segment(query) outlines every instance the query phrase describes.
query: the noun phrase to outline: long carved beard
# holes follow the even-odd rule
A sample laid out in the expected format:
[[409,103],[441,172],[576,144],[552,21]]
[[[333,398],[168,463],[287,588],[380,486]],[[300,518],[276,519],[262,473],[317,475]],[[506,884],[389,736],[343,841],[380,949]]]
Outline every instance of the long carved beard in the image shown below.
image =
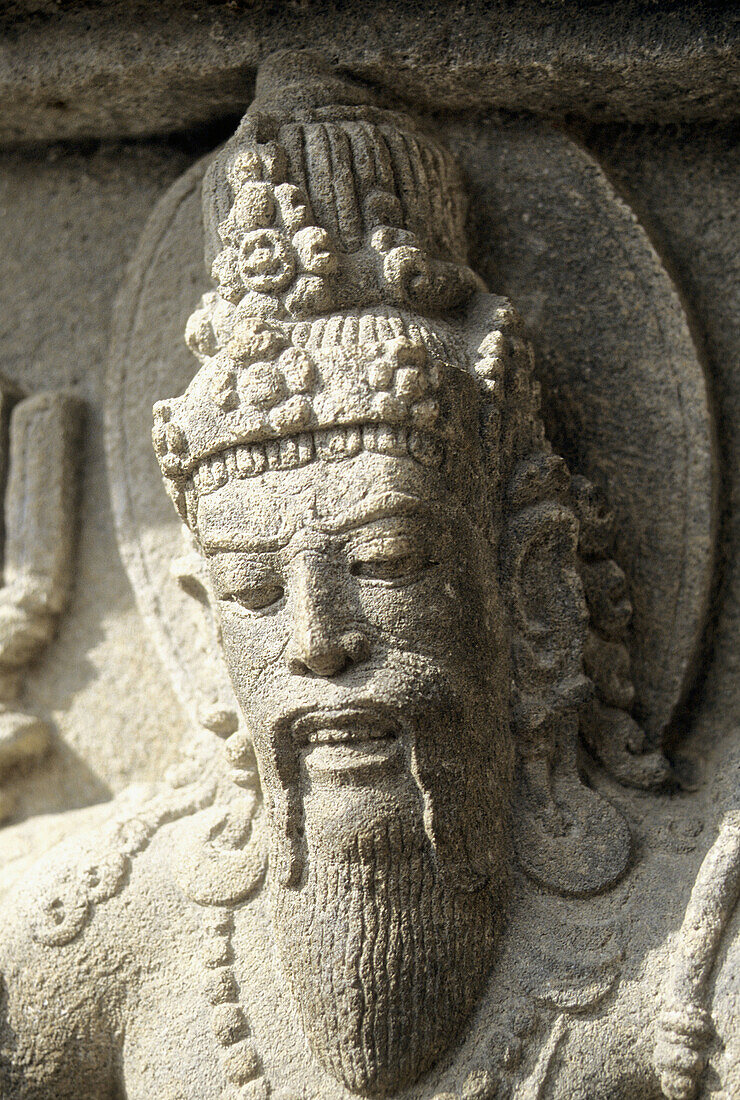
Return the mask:
[[274,931],[284,967],[302,1013],[304,1029],[321,1066],[355,1093],[385,1097],[420,1077],[449,1046],[479,996],[492,964],[496,920],[502,905],[490,881],[474,892],[460,891],[444,883],[418,817],[408,814],[377,821],[343,846],[312,845],[301,886],[295,890],[272,883]]

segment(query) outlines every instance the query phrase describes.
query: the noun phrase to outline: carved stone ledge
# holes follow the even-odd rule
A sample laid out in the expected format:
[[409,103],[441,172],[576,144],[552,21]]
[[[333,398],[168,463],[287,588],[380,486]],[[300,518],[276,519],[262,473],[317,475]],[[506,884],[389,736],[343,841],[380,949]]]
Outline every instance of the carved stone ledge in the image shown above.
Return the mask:
[[738,36],[727,5],[682,1],[670,4],[620,3],[618,19],[596,18],[591,5],[572,0],[550,3],[477,0],[473,3],[428,5],[406,0],[385,0],[364,13],[355,4],[303,3],[293,0],[271,5],[241,5],[199,0],[150,4],[143,0],[64,4],[35,0],[18,0],[3,7],[0,29],[4,39],[0,67],[0,141],[7,143],[149,134],[192,127],[242,112],[248,104],[256,66],[272,48],[309,48],[324,51],[359,76],[373,80],[426,110],[525,110],[551,117],[574,115],[600,120],[676,120],[733,117],[738,110],[731,75],[738,67]]

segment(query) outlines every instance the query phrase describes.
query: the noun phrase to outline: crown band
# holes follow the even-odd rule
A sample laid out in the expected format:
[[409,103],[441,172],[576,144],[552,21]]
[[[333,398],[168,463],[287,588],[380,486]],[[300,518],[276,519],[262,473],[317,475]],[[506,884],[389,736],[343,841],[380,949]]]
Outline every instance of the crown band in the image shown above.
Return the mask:
[[411,458],[426,467],[440,467],[444,458],[444,445],[427,433],[401,426],[379,423],[367,423],[361,425],[326,429],[292,435],[264,443],[238,445],[207,459],[197,467],[192,476],[192,484],[198,496],[215,491],[229,480],[255,477],[271,470],[285,471],[306,466],[316,460],[331,462],[354,457],[364,451],[371,453]]

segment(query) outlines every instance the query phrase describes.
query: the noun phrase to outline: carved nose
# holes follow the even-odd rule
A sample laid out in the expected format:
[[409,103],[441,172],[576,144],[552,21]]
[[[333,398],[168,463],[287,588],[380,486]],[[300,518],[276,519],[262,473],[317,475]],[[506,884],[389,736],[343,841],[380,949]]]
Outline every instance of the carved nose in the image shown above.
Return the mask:
[[332,583],[332,576],[326,572],[321,561],[306,555],[298,558],[295,563],[296,571],[294,579],[295,605],[293,632],[286,651],[286,662],[291,672],[297,675],[336,676],[349,666],[369,657],[370,648],[367,636],[356,628],[349,629],[342,607],[341,584]]
[[347,631],[336,637],[314,627],[304,628],[297,631],[290,643],[286,654],[288,666],[292,673],[298,675],[307,675],[312,674],[323,677],[336,676],[349,666],[365,659],[369,654],[369,644],[367,638],[358,631]]

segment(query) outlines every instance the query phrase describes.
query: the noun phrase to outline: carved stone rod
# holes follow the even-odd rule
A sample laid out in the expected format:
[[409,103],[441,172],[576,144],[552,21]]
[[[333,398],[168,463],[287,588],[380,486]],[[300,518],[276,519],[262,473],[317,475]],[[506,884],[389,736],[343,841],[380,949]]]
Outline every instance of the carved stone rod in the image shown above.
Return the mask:
[[740,811],[734,809],[724,817],[716,840],[703,861],[691,894],[675,948],[655,1052],[655,1065],[659,1072],[663,1094],[669,1100],[690,1100],[695,1096],[700,1076],[704,1068],[713,1031],[711,1015],[705,1006],[708,985],[722,937],[740,894]]
[[[58,618],[66,602],[70,586],[79,434],[82,407],[77,399],[63,392],[47,392],[20,400],[11,413],[8,478],[5,506],[4,588],[0,589],[0,777],[17,764],[34,760],[48,750],[49,728],[41,719],[16,707],[21,688],[22,673],[41,653],[53,636]],[[8,817],[14,803],[5,792],[0,792],[0,819]]]

